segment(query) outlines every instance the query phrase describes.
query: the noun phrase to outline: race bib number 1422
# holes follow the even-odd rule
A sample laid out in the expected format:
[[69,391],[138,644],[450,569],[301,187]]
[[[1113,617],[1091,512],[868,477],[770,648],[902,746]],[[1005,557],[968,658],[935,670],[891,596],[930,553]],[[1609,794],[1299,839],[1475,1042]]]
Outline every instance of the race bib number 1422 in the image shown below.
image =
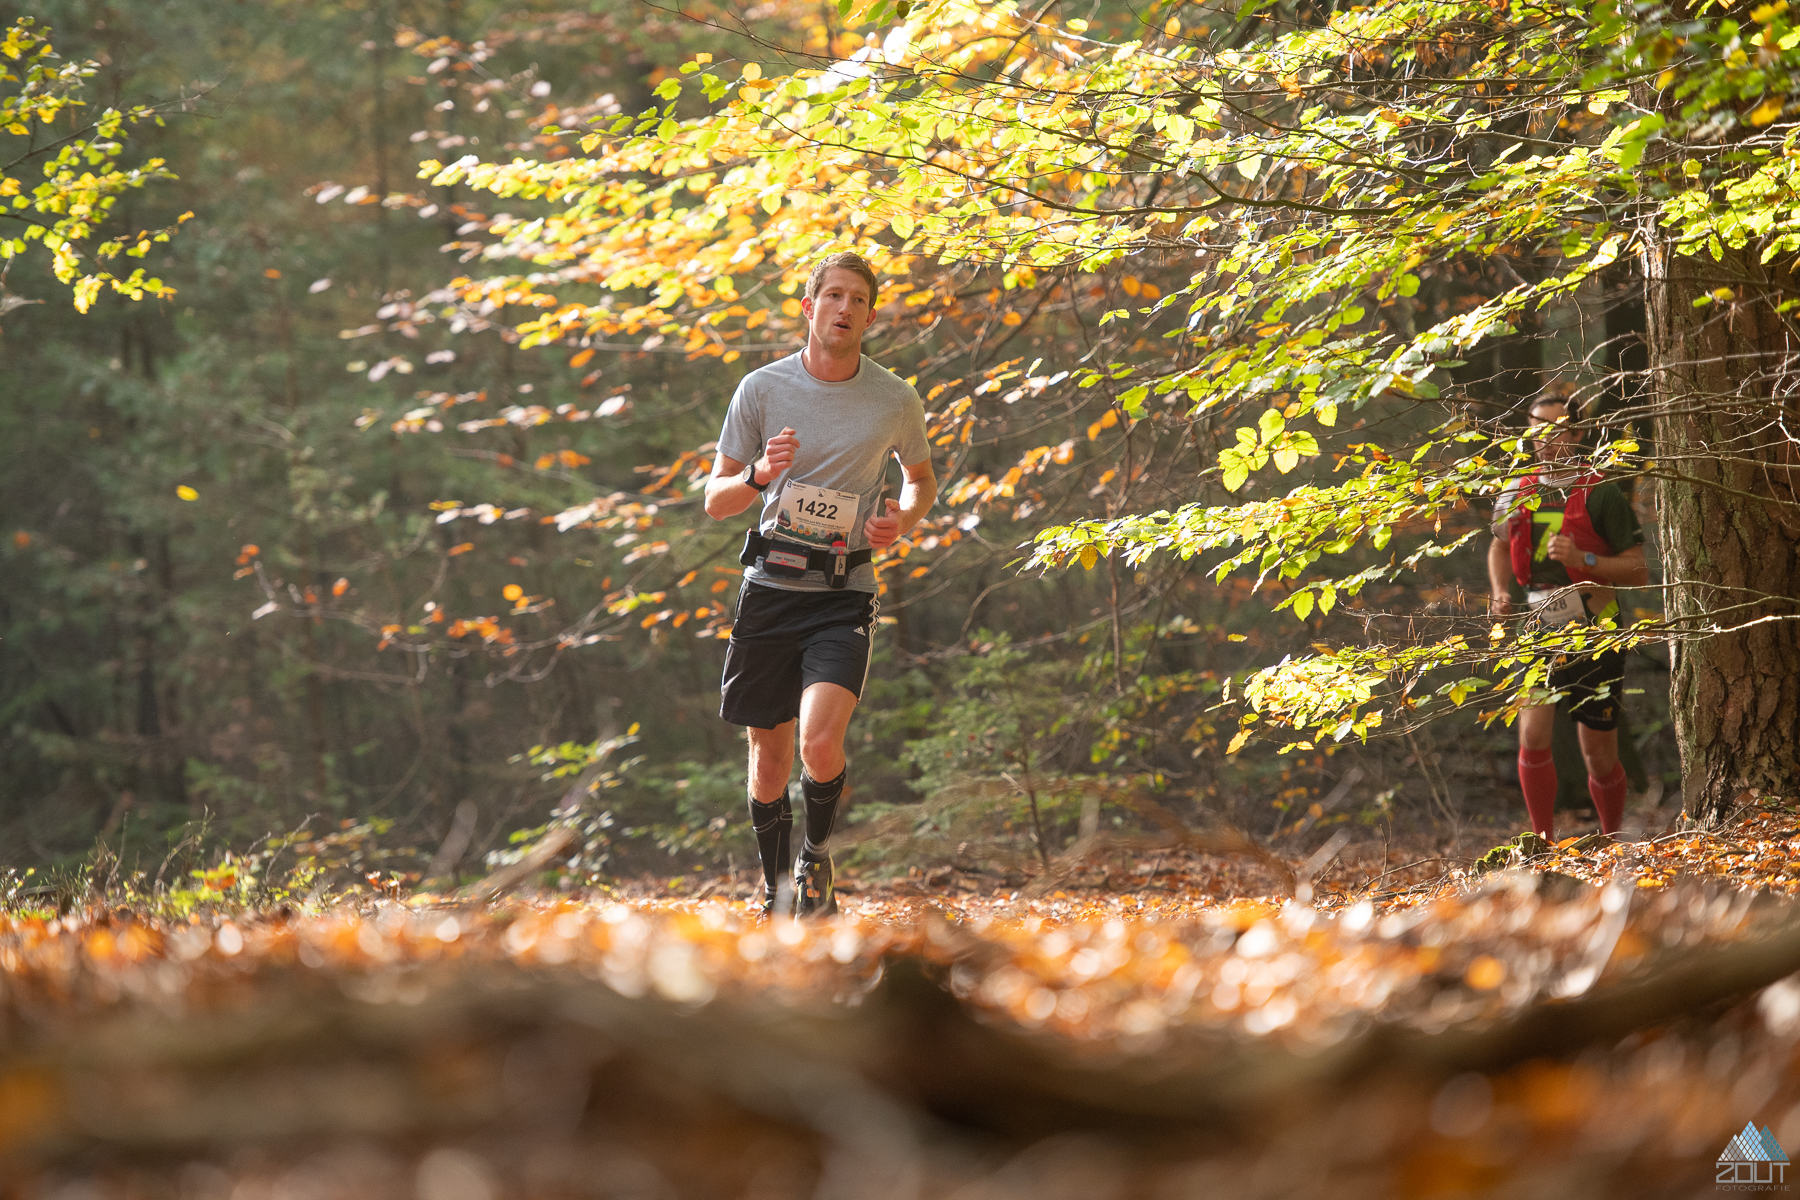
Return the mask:
[[849,541],[861,499],[856,494],[790,481],[783,490],[778,506],[776,535],[826,547],[836,540]]

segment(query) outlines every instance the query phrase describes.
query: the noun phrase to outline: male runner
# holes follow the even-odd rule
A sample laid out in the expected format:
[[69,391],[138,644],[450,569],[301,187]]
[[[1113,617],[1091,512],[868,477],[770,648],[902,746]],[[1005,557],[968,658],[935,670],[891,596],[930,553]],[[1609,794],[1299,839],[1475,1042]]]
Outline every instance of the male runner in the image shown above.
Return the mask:
[[[752,372],[741,381],[729,407],[706,492],[706,512],[716,520],[732,517],[762,502],[744,552],[745,572],[723,674],[721,716],[747,728],[749,808],[764,873],[763,914],[772,914],[787,862],[793,813],[787,794],[798,726],[805,836],[793,866],[794,916],[833,914],[832,862],[825,848],[848,773],[843,739],[866,678],[878,604],[871,552],[888,546],[914,527],[935,501],[937,487],[925,435],[922,403],[913,387],[861,353],[861,338],[873,319],[877,289],[873,269],[856,253],[837,253],[817,264],[805,288],[806,346],[799,352]],[[905,477],[898,502],[882,496],[888,456],[900,461]]]
[[[1538,472],[1508,483],[1496,503],[1488,559],[1493,613],[1512,613],[1511,578],[1527,589],[1531,613],[1543,628],[1618,615],[1614,586],[1641,586],[1649,581],[1642,532],[1631,504],[1617,484],[1605,481],[1585,464],[1568,402],[1553,396],[1538,399],[1530,409],[1533,442],[1540,465]],[[1575,723],[1588,774],[1588,787],[1604,834],[1616,833],[1622,821],[1627,775],[1618,755],[1617,716],[1622,697],[1623,653],[1615,650],[1582,659],[1560,658],[1548,678],[1549,690],[1561,693]],[[1559,785],[1551,748],[1556,704],[1525,707],[1519,715],[1519,776],[1533,831],[1553,842],[1553,809]],[[1523,503],[1535,495],[1540,503],[1534,512]]]

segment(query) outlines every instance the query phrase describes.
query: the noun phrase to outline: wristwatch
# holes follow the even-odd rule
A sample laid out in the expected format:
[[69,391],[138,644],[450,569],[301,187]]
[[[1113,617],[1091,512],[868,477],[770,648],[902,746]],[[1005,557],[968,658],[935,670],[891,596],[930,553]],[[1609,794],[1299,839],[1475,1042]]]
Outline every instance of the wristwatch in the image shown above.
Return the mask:
[[1597,564],[1597,558],[1596,554],[1590,551],[1584,553],[1583,560],[1586,567],[1590,569],[1594,568]]
[[747,465],[741,478],[748,486],[761,493],[767,487],[767,483],[758,483],[756,479],[756,465],[754,461]]

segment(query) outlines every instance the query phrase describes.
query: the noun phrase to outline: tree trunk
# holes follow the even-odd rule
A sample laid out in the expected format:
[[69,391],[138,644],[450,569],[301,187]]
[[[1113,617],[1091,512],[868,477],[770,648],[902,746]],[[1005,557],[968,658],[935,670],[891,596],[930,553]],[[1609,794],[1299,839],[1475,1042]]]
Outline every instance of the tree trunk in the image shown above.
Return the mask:
[[[1800,575],[1800,510],[1795,489],[1800,480],[1800,417],[1791,392],[1800,332],[1775,306],[1798,293],[1792,268],[1758,264],[1759,245],[1717,259],[1676,255],[1669,231],[1653,231],[1643,256],[1656,445],[1654,475],[1660,478],[1660,537],[1672,637],[1671,711],[1682,763],[1685,811],[1705,824],[1716,824],[1739,802],[1761,794],[1796,795],[1800,733]],[[1694,300],[1728,287],[1733,296],[1695,307]]]

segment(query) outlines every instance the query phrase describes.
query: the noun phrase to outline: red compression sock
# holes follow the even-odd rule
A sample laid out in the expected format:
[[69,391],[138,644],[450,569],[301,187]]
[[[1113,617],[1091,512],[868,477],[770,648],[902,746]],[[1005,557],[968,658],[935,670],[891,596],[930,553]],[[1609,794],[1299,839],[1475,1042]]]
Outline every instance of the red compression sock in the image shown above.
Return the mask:
[[1553,753],[1550,749],[1536,750],[1521,748],[1518,758],[1519,778],[1533,829],[1547,840],[1553,841],[1553,815],[1558,783]]
[[1627,785],[1626,771],[1622,763],[1616,763],[1614,769],[1603,779],[1598,779],[1590,774],[1588,781],[1588,789],[1598,814],[1602,833],[1613,834],[1621,827]]

